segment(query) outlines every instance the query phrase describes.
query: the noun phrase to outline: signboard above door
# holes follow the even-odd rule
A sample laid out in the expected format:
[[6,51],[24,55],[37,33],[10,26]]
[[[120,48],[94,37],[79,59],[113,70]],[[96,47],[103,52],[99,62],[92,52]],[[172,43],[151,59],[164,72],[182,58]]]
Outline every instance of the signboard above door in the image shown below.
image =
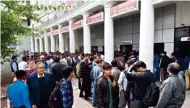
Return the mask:
[[79,20],[73,23],[72,25],[72,29],[75,29],[73,30],[83,27],[83,20],[81,20],[83,19]]
[[98,13],[93,15],[86,18],[86,23],[89,25],[101,22],[105,21],[104,20],[104,12],[100,12]]
[[132,41],[121,41],[121,45],[132,45]]
[[128,14],[133,12],[137,12],[139,9],[139,1],[137,0],[129,0],[127,1],[122,3],[115,6],[111,8],[110,12],[110,16],[113,17],[122,16],[120,15]]

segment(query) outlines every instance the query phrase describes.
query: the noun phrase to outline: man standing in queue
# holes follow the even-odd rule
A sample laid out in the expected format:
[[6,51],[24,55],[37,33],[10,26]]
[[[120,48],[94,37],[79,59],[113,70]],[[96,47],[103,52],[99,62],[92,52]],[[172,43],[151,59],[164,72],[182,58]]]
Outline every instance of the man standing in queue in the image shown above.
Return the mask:
[[47,74],[44,70],[44,63],[40,62],[39,61],[36,65],[36,72],[32,73],[28,79],[27,83],[29,88],[30,100],[31,100],[32,108],[48,108],[48,101],[54,86],[55,85],[54,82],[52,74],[48,73]]
[[92,68],[92,66],[89,62],[88,59],[89,61],[89,54],[85,54],[84,59],[81,61],[80,66],[80,70],[81,74],[80,75],[82,78],[82,86],[79,97],[83,97],[83,90],[85,93],[85,100],[89,100],[89,97],[91,97],[91,81],[90,72]]

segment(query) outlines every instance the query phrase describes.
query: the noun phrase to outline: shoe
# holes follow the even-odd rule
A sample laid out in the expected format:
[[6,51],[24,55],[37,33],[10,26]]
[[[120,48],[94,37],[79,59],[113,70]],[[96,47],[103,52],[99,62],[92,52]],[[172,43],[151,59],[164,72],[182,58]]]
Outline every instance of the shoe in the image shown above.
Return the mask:
[[91,101],[89,97],[85,97],[85,100],[90,101]]
[[96,107],[96,104],[94,102],[92,106],[95,107]]
[[84,95],[80,94],[79,97],[84,97]]

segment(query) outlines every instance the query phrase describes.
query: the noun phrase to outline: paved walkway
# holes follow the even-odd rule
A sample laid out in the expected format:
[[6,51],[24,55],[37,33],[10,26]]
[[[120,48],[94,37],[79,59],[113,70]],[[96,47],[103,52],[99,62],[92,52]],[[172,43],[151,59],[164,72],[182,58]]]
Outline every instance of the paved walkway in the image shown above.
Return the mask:
[[[78,80],[74,78],[72,82],[73,86],[74,94],[74,103],[73,108],[94,108],[92,105],[91,101],[87,101],[83,99],[85,98],[79,98],[79,94],[80,92],[78,88]],[[1,98],[1,108],[7,108],[7,98],[2,98],[7,95],[3,93],[6,93],[6,88],[8,87],[4,86],[1,88],[1,95],[5,95],[2,97]],[[190,104],[190,90],[186,92],[186,99],[182,107],[183,108],[189,108]]]
[[[73,108],[94,108],[91,103],[90,101],[87,101],[82,98],[79,98],[79,94],[80,92],[78,88],[78,87],[77,83],[78,85],[77,79],[73,79],[72,84],[73,84],[74,94],[74,103]],[[182,107],[183,108],[190,108],[190,91],[189,89],[186,93],[186,99]]]

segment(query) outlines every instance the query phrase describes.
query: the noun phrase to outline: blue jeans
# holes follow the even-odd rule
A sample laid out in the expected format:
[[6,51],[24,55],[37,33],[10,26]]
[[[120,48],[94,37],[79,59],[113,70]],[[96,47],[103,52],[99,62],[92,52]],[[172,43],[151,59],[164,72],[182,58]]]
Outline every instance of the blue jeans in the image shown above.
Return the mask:
[[160,75],[159,67],[156,67],[155,66],[154,71],[153,73],[156,80],[159,81]]
[[185,82],[185,72],[184,71],[180,71],[178,74],[179,78],[183,79]]
[[96,103],[95,99],[96,101],[96,81],[93,81],[93,92],[92,99],[92,103],[95,104]]

